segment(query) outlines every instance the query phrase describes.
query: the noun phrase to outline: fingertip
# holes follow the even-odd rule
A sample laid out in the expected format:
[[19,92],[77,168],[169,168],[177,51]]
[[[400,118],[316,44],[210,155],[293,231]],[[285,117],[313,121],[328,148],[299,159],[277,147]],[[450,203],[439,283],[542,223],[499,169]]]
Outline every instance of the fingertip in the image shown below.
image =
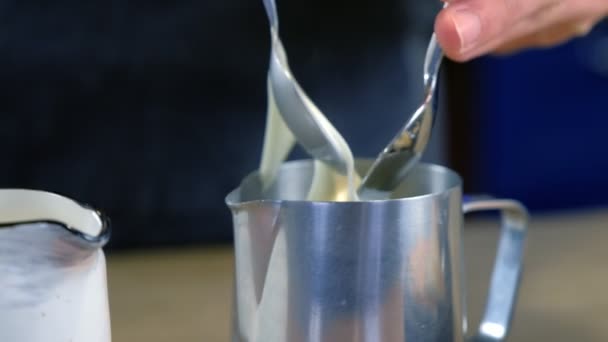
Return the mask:
[[455,61],[462,62],[467,61],[467,58],[461,52],[461,39],[456,26],[455,22],[448,9],[446,8],[439,13],[435,21],[434,29],[438,41],[447,57]]

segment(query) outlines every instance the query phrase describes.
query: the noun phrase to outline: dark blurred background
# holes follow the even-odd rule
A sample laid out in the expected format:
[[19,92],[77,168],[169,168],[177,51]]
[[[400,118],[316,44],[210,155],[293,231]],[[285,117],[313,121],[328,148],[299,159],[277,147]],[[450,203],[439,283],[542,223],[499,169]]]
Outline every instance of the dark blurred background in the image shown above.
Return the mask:
[[[268,26],[261,1],[224,0],[220,1],[41,1],[0,1],[0,151],[4,162],[0,170],[0,187],[24,187],[53,191],[93,205],[111,216],[114,229],[110,249],[189,244],[229,243],[231,239],[230,215],[222,200],[243,176],[257,167],[263,136],[266,103],[265,82],[269,51]],[[534,51],[507,58],[484,58],[465,65],[446,63],[442,79],[442,109],[426,159],[453,167],[464,175],[467,191],[519,198],[534,210],[553,210],[608,205],[608,168],[605,133],[608,124],[608,24],[597,26],[590,36],[551,50]],[[439,2],[406,0],[316,0],[308,1],[279,1],[281,28],[292,67],[303,87],[342,133],[358,156],[374,157],[422,99],[422,61]]]

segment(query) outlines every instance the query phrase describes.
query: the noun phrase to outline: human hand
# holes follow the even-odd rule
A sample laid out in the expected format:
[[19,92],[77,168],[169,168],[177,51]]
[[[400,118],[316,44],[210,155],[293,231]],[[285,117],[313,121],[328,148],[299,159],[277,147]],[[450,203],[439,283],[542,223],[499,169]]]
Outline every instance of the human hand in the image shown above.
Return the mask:
[[436,18],[435,31],[446,56],[457,61],[466,61],[488,53],[511,53],[525,48],[553,46],[575,37],[587,34],[597,22],[608,15],[608,0],[449,0],[447,7],[442,10]]

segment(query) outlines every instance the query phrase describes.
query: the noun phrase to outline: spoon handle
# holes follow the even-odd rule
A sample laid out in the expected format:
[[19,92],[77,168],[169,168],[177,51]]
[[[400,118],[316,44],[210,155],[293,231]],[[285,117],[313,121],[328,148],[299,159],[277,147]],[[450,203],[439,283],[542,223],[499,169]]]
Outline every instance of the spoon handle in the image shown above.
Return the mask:
[[424,64],[424,85],[426,89],[431,91],[435,88],[441,63],[443,56],[443,51],[437,41],[435,32],[433,33],[427,49]]
[[[437,41],[436,35],[437,34],[433,33],[430,40],[429,45],[428,45],[424,62],[424,85],[427,93],[432,92],[435,88],[442,59],[444,55],[441,47]],[[446,8],[448,4],[445,2],[443,8]]]

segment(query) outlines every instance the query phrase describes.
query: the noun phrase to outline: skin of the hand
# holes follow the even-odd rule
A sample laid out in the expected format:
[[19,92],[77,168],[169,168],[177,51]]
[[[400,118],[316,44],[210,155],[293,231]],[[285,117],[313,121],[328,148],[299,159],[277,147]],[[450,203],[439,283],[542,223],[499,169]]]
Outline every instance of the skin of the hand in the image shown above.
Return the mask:
[[446,56],[455,61],[464,62],[486,54],[504,54],[516,52],[523,49],[554,46],[576,37],[586,35],[594,25],[608,15],[608,0],[449,0],[447,5],[438,15],[435,22],[435,31]]

